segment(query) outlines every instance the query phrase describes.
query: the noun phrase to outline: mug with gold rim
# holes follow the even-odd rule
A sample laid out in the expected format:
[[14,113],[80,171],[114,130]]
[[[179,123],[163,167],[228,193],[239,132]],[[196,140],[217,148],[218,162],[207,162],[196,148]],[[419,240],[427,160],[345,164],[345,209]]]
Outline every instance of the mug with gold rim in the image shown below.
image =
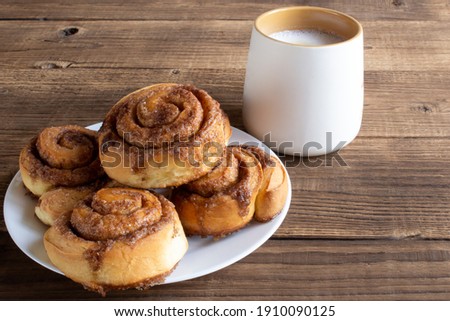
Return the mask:
[[[364,72],[363,29],[359,22],[346,14],[330,9],[315,7],[299,6],[275,9],[260,15],[255,21],[252,32],[249,50],[245,81],[243,115],[244,125],[251,134],[268,143],[276,151],[291,155],[308,156],[322,155],[338,150],[354,140],[360,129],[362,120],[364,92]],[[321,45],[307,45],[290,43],[272,38],[272,34],[279,31],[313,29],[337,35],[342,40],[336,43]]]

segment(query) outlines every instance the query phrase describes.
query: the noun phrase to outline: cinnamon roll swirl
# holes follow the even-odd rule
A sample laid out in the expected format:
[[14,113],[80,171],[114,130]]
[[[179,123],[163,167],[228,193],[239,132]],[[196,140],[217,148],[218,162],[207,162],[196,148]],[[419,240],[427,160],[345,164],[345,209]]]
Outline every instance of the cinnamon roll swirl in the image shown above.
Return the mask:
[[99,132],[100,157],[105,171],[108,176],[126,185],[141,188],[162,188],[181,185],[204,175],[212,169],[210,162],[214,163],[214,159],[209,158],[205,161],[205,151],[210,147],[221,148],[225,146],[231,134],[231,129],[228,118],[220,108],[220,104],[204,91],[193,86],[176,84],[156,84],[136,91],[126,96],[114,105],[107,115]]
[[241,147],[250,152],[257,158],[261,165],[263,170],[263,180],[256,199],[254,220],[261,222],[265,222],[269,221],[279,214],[283,208],[288,194],[288,184],[287,175],[281,163],[277,158],[266,153],[259,147],[242,145]]
[[94,185],[88,185],[84,186],[71,188],[65,187],[59,187],[44,193],[39,199],[35,208],[35,213],[42,223],[50,226],[53,225],[56,219],[63,214],[71,211],[76,205],[79,202],[95,191]]
[[44,193],[58,186],[72,187],[85,185],[94,181],[104,173],[101,167],[98,155],[98,146],[96,132],[87,129],[76,125],[68,125],[66,126],[45,128],[25,146],[21,152],[19,162],[21,175],[23,182],[27,189],[36,196],[40,196]]
[[240,229],[250,222],[254,215],[256,198],[263,179],[263,173],[260,163],[253,154],[247,152],[239,147],[226,147],[226,155],[221,162],[211,172],[195,181],[189,183],[174,190],[172,198],[178,212],[186,234],[191,235],[222,237]]
[[107,179],[99,179],[93,183],[77,187],[58,187],[46,192],[40,196],[35,207],[35,214],[43,223],[50,226],[53,225],[57,218],[65,213],[72,211],[78,203],[92,193],[104,187],[126,187],[114,181]]
[[89,289],[103,294],[112,289],[124,289],[133,287],[143,289],[162,282],[172,271],[187,251],[188,243],[173,204],[161,195],[144,190],[128,188],[103,188],[81,202],[69,213],[62,215],[44,235],[44,245],[50,260],[68,277]]
[[253,219],[260,222],[267,222],[280,213],[286,201],[288,190],[288,184],[286,172],[276,157],[271,156],[258,147],[241,145],[243,146],[229,146],[226,150],[226,156],[221,163],[214,168],[211,172],[197,180],[177,188],[173,191],[172,198],[178,212],[186,234],[195,235],[220,237],[240,229]]

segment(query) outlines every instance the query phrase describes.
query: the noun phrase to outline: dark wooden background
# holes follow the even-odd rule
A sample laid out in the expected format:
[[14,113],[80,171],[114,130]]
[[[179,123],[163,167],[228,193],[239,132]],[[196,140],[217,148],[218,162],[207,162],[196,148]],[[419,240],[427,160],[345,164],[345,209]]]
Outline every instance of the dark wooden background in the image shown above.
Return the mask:
[[[1,0],[0,8],[0,200],[17,169],[20,148],[39,130],[47,126],[69,124],[87,125],[101,121],[108,109],[122,96],[140,87],[159,82],[189,82],[205,89],[220,102],[235,127],[242,128],[241,110],[243,83],[252,22],[259,14],[277,7],[300,4],[322,6],[346,12],[362,22],[365,33],[365,106],[362,129],[357,139],[339,154],[349,166],[339,166],[334,160],[331,166],[308,167],[305,163],[287,168],[293,183],[292,205],[284,223],[272,238],[258,250],[241,261],[216,273],[181,283],[159,286],[147,291],[132,290],[111,292],[106,299],[195,300],[215,299],[246,300],[397,300],[450,300],[450,11],[449,2],[444,0],[415,1],[411,0],[235,1],[106,1],[31,1]],[[1,215],[0,230],[1,263],[0,268],[0,299],[99,299],[98,295],[84,290],[77,284],[34,263],[17,248],[9,236]]]

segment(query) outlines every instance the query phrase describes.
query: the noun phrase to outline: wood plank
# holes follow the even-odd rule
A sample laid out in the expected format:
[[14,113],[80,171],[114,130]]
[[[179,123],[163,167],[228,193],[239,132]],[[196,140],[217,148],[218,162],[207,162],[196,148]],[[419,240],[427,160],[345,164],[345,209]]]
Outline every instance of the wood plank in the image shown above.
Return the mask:
[[[440,241],[322,241],[270,240],[255,252],[239,262],[212,274],[180,283],[158,286],[146,291],[129,290],[110,292],[106,299],[115,300],[203,300],[207,299],[224,300],[425,300],[450,300],[450,242]],[[43,300],[93,300],[100,299],[99,295],[83,290],[81,286],[60,275],[45,269],[29,259],[16,247],[5,233],[0,233],[0,243],[3,249],[2,259],[9,264],[0,265],[0,300],[32,300],[36,298]]]
[[[449,178],[449,108],[447,99],[449,76],[443,72],[418,73],[414,72],[368,72],[366,79],[366,106],[362,131],[357,139],[340,153],[349,167],[330,166],[309,167],[299,159],[287,160],[293,184],[294,196],[289,216],[278,232],[277,237],[326,238],[401,238],[410,237],[433,238],[448,238],[450,201],[448,196]],[[220,101],[230,117],[233,125],[243,128],[240,111],[244,70],[218,70],[168,69],[144,70],[81,69],[45,69],[5,70],[0,77],[0,110],[5,117],[1,130],[0,155],[3,161],[0,166],[0,201],[18,167],[17,160],[21,147],[40,129],[47,126],[72,123],[86,125],[100,121],[113,103],[128,92],[153,82],[192,82],[207,90]]]
[[[113,69],[57,68],[55,69],[4,69],[0,76],[0,110],[6,118],[0,130],[3,135],[29,137],[43,127],[53,125],[72,123],[88,125],[102,120],[107,111],[114,103],[129,92],[153,83],[168,82],[193,83],[206,90],[221,103],[222,108],[228,113],[235,127],[243,128],[241,113],[245,70],[241,69],[144,69],[120,70]],[[363,122],[359,137],[450,137],[450,107],[448,97],[448,88],[450,88],[450,73],[443,70],[434,72],[380,71],[367,71],[365,79],[365,102]]]
[[[287,218],[275,235],[281,238],[382,239],[418,238],[423,239],[450,239],[450,196],[448,192],[450,185],[450,169],[448,162],[450,155],[450,138],[368,138],[360,137],[340,152],[340,158],[323,157],[311,159],[309,164],[304,158],[285,159],[292,182],[293,194],[291,206]],[[20,148],[28,138],[27,136],[1,135],[8,145],[0,149],[0,156],[3,161],[0,168],[0,201],[12,177],[18,169],[17,159]],[[347,166],[340,166],[345,162]]]
[[[225,69],[230,68],[245,69],[252,25],[252,21],[230,21],[212,20],[207,23],[200,21],[165,21],[22,21],[18,30],[16,21],[0,21],[0,44],[0,67],[5,68],[20,68],[45,67],[54,64],[72,68],[122,68]],[[448,71],[450,62],[450,33],[441,31],[447,29],[448,21],[439,22],[421,21],[363,21],[365,32],[366,60],[365,67],[367,71]],[[68,36],[67,28],[77,28],[78,32]]]
[[[133,290],[110,293],[107,299],[170,300],[450,300],[450,131],[450,110],[448,92],[450,85],[450,35],[447,31],[450,20],[449,2],[445,0],[397,0],[371,1],[367,0],[265,1],[136,0],[126,3],[117,0],[93,1],[79,0],[53,1],[1,0],[0,5],[0,110],[2,117],[0,135],[0,203],[11,179],[18,169],[18,155],[21,148],[39,129],[52,125],[73,124],[88,125],[101,120],[111,105],[128,92],[152,83],[163,82],[190,82],[205,89],[218,99],[230,117],[233,126],[243,128],[241,115],[242,91],[252,22],[259,14],[275,7],[301,4],[329,7],[351,14],[363,23],[365,35],[365,109],[362,129],[357,139],[338,154],[310,159],[284,157],[293,185],[293,199],[287,218],[272,238],[259,249],[241,261],[220,271],[194,280],[156,287],[148,291]],[[4,219],[0,219],[0,243],[4,264],[0,265],[0,300],[100,299],[97,294],[86,291],[79,285],[34,263],[16,247],[6,231]]]
[[450,70],[444,69],[440,72],[398,72],[378,71],[365,73],[365,103],[362,127],[359,136],[427,137],[450,137],[450,130],[450,108],[448,96],[450,85]]
[[293,161],[288,169],[293,183],[294,196],[289,216],[277,234],[284,236],[347,238],[378,238],[382,237],[399,238],[413,237],[422,238],[449,238],[450,220],[450,196],[448,192],[450,185],[450,170],[448,163],[450,148],[449,139],[419,138],[361,138],[357,139],[339,153],[348,166],[340,166],[334,160],[332,166],[327,166],[325,157],[319,158],[322,162],[320,167],[310,167],[303,163],[292,169]]
[[403,20],[438,20],[448,16],[448,11],[444,0],[415,1],[409,0],[394,1],[390,0],[378,1],[348,0],[344,2],[339,0],[308,0],[299,2],[293,0],[271,1],[242,1],[234,0],[225,2],[216,0],[210,1],[185,1],[181,0],[169,1],[133,1],[133,5],[124,6],[122,2],[116,0],[98,1],[75,0],[65,3],[51,1],[27,2],[13,0],[3,0],[0,4],[0,19],[14,19],[85,20],[99,19],[120,20],[205,20],[214,19],[237,20],[252,20],[265,11],[280,7],[296,5],[305,5],[320,6],[342,11],[361,19],[380,20],[396,19]]

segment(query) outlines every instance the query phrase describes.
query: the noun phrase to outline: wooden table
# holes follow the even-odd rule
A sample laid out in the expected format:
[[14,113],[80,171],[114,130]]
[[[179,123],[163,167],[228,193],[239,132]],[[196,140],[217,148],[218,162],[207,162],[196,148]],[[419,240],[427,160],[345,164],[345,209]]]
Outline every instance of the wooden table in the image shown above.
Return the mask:
[[[194,300],[295,300],[324,299],[338,300],[450,299],[450,8],[447,0],[403,0],[365,1],[361,0],[275,1],[157,1],[130,1],[120,6],[118,1],[93,1],[73,0],[65,2],[1,0],[0,5],[0,109],[2,117],[0,131],[0,196],[3,200],[7,186],[18,169],[18,154],[25,143],[42,128],[52,125],[77,124],[84,126],[101,121],[108,109],[122,96],[145,85],[161,82],[194,83],[220,101],[235,127],[243,128],[241,114],[243,84],[252,20],[268,9],[300,3],[322,6],[346,12],[360,20],[365,30],[365,106],[362,129],[356,140],[339,153],[348,166],[340,166],[335,159],[313,167],[297,158],[287,164],[293,187],[293,199],[287,218],[273,237],[258,250],[236,264],[206,276],[181,283],[159,286],[147,291],[130,290],[109,293],[107,299]],[[24,255],[12,241],[2,220],[0,224],[0,245],[3,250],[0,268],[0,299],[98,299],[99,295],[84,290],[77,284],[40,266]]]

